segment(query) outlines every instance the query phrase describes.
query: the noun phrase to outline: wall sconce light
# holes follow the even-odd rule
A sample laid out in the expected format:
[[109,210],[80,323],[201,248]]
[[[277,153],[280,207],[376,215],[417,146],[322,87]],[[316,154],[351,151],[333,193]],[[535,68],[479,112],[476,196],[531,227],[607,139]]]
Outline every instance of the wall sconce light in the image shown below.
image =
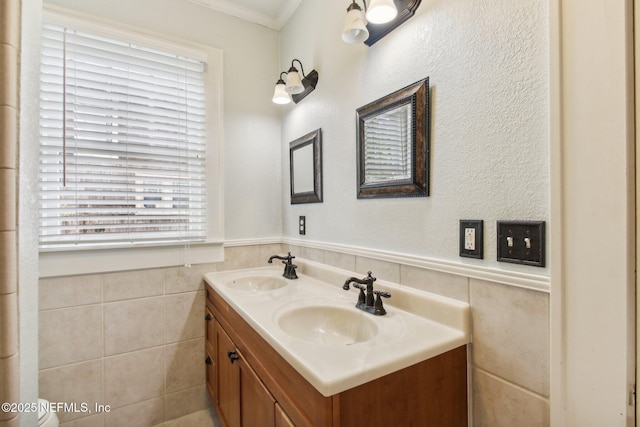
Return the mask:
[[280,79],[277,81],[272,101],[277,104],[287,104],[291,102],[291,98],[290,94],[286,90],[286,86],[285,82],[282,78],[282,74],[286,74],[286,72],[282,72],[280,75]]
[[[286,104],[293,100],[293,102],[298,103],[305,97],[315,89],[318,81],[318,73],[313,69],[307,76],[304,72],[302,63],[297,59],[293,59],[288,72],[280,72],[280,78],[276,84],[272,101],[278,104]],[[297,69],[293,64],[297,61],[302,72],[302,79]],[[287,74],[284,80],[282,77],[283,74]]]
[[360,6],[353,0],[353,1],[347,10],[347,15],[344,28],[342,34],[342,40],[347,43],[360,43],[365,41],[369,36],[369,32],[367,28],[367,20]]
[[364,42],[366,45],[371,46],[380,39],[414,15],[415,11],[422,0],[370,0],[368,7],[366,0],[363,0],[365,13],[362,12],[362,8],[353,0],[347,10],[347,15],[342,34],[342,40],[347,43],[357,43]]

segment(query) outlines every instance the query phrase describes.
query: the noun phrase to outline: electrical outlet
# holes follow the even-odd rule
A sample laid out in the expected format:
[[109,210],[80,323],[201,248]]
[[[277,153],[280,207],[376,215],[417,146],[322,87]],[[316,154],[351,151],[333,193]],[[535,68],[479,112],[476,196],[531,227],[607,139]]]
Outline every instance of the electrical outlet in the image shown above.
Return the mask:
[[475,228],[471,228],[465,227],[464,232],[465,239],[464,244],[464,249],[471,251],[475,251]]
[[460,220],[460,256],[481,259],[483,258],[483,220]]
[[306,217],[304,216],[299,216],[299,234],[301,235],[305,235],[306,233]]

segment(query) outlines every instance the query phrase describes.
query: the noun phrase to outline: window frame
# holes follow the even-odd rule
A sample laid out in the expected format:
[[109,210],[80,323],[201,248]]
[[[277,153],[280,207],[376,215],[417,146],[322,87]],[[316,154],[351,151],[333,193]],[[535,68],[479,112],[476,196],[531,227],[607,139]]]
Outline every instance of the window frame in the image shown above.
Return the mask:
[[39,250],[39,268],[41,277],[153,268],[222,261],[224,257],[223,247],[224,237],[223,177],[222,80],[223,63],[222,51],[216,48],[147,32],[125,25],[56,7],[46,6],[42,17],[44,22],[65,26],[162,50],[167,50],[203,60],[206,64],[205,79],[206,125],[207,130],[206,147],[206,176],[207,206],[206,210],[207,232],[204,242],[135,243],[121,243],[109,245],[84,245],[80,247],[46,248]]

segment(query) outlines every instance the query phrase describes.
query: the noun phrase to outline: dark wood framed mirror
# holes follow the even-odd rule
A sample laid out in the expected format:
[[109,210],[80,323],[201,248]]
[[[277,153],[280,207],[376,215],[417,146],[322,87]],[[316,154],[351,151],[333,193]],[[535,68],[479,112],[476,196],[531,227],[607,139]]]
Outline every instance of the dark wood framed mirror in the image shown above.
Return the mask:
[[426,78],[357,109],[357,120],[358,198],[407,197],[425,197],[429,195],[429,80]]
[[322,202],[322,133],[320,128],[289,143],[290,155],[290,182],[291,204],[312,203]]

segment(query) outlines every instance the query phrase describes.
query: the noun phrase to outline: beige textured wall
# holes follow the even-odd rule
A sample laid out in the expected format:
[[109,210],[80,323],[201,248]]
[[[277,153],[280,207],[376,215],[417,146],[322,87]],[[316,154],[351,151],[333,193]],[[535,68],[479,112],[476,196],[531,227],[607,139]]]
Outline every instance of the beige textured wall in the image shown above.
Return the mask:
[[[17,154],[18,83],[20,20],[20,0],[0,0],[0,218],[0,402],[19,402],[18,312],[17,289],[17,223],[16,219],[17,207]],[[0,427],[16,426],[20,423],[18,413],[0,412]]]

